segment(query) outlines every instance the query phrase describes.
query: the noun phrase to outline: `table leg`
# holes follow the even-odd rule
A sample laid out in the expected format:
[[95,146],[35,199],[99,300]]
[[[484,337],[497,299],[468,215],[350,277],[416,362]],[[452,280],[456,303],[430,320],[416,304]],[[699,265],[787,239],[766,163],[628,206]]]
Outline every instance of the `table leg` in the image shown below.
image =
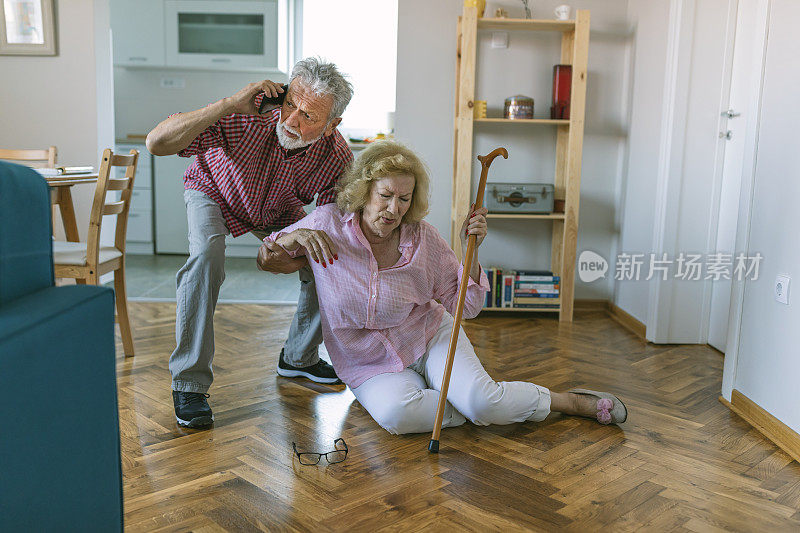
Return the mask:
[[58,187],[58,194],[57,203],[59,207],[67,241],[74,242],[79,242],[79,237],[75,215],[71,194],[69,186]]
[[52,214],[51,219],[51,235],[55,236],[55,221],[59,212],[58,205],[58,190],[55,188],[50,188],[50,192],[51,210]]

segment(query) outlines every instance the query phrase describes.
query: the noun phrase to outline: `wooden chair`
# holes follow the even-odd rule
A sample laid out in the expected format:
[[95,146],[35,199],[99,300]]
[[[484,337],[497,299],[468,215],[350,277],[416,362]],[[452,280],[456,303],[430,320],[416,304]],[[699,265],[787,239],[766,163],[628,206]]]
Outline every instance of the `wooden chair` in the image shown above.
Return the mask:
[[[125,278],[125,250],[127,222],[139,152],[131,149],[130,155],[115,155],[110,149],[106,149],[103,154],[90,216],[87,242],[72,242],[54,241],[53,246],[55,273],[55,278],[74,278],[77,282],[98,285],[100,276],[108,272],[114,271],[114,283],[117,315],[125,356],[134,356],[134,351],[127,305]],[[114,246],[101,246],[100,238],[103,215],[117,215]],[[126,167],[125,178],[110,178],[111,170],[113,166]],[[108,202],[106,198],[107,192],[112,190],[121,190],[120,200]]]
[[[45,150],[32,149],[24,149],[20,150],[14,149],[0,149],[0,160],[4,160],[22,164],[34,168],[55,168],[57,160],[57,147],[51,146]],[[52,207],[52,219],[54,224],[56,217],[57,207],[54,203]]]
[[45,150],[27,150],[5,149],[0,149],[0,159],[15,162],[35,168],[54,168],[57,160],[57,150],[55,146],[51,146]]

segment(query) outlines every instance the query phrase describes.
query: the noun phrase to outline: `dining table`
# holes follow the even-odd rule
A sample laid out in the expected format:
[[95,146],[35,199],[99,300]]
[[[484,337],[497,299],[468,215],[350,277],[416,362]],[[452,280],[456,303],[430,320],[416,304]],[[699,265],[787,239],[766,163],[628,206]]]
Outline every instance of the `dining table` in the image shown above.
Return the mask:
[[73,202],[71,193],[71,189],[74,185],[96,183],[99,176],[97,172],[91,173],[71,174],[45,177],[51,192],[51,205],[58,206],[64,228],[67,241],[74,242],[80,242]]

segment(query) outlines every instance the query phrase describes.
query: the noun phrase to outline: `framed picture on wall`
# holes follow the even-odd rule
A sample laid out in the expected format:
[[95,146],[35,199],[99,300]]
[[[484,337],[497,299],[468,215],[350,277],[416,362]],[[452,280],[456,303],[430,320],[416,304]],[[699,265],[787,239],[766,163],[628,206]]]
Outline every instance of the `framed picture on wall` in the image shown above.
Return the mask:
[[56,55],[54,4],[53,0],[2,0],[2,6],[0,13],[0,55]]

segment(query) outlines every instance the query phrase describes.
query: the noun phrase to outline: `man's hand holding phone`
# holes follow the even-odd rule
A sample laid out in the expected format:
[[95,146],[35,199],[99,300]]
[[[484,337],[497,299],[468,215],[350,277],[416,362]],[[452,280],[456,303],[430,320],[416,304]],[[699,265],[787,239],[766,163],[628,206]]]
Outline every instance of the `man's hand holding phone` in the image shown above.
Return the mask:
[[259,107],[259,113],[262,114],[272,110],[282,105],[288,91],[288,85],[281,85],[277,95],[271,95],[265,91]]
[[[270,80],[262,80],[264,81],[251,83],[229,98],[229,104],[231,109],[230,113],[235,113],[253,115],[258,115],[274,109],[282,104],[283,99],[289,86],[279,84]],[[262,99],[260,109],[255,102],[256,96],[264,92],[264,98]]]

